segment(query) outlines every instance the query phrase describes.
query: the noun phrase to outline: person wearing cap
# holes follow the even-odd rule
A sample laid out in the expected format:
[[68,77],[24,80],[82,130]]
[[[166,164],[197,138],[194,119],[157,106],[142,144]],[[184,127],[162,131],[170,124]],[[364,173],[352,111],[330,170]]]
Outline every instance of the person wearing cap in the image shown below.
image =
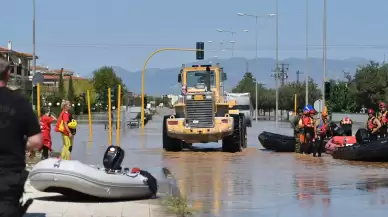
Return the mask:
[[296,140],[295,151],[296,153],[300,153],[300,134],[303,133],[303,128],[300,128],[298,122],[299,124],[300,119],[304,118],[303,117],[303,109],[298,109],[298,113],[295,116],[291,121],[291,127],[292,127],[294,131],[294,135]]
[[28,174],[26,170],[26,149],[29,151],[35,151],[40,149],[42,145],[42,139],[40,127],[38,120],[33,110],[31,105],[25,97],[7,88],[7,83],[11,76],[11,65],[5,60],[0,57],[0,147],[0,216],[18,217],[23,216],[30,204],[21,205],[20,200],[23,197],[24,187]]
[[353,123],[351,119],[349,118],[351,117],[346,116],[340,121],[340,125],[343,130],[343,135],[346,136],[352,136],[352,125]]
[[328,126],[329,122],[328,115],[327,111],[323,111],[321,114],[321,117],[315,121],[315,129],[316,135],[318,140],[313,143],[313,157],[316,157],[318,153],[318,157],[321,157],[321,150],[323,149],[324,141],[324,140],[327,136],[329,125]]
[[366,127],[370,134],[370,140],[377,140],[379,131],[381,127],[381,124],[377,117],[375,116],[375,112],[373,109],[369,109],[367,110],[368,118],[366,123]]
[[378,113],[377,117],[381,124],[382,125],[379,131],[380,138],[383,138],[387,136],[388,132],[387,133],[388,125],[388,111],[386,109],[386,104],[384,102],[380,102],[379,105],[380,112]]

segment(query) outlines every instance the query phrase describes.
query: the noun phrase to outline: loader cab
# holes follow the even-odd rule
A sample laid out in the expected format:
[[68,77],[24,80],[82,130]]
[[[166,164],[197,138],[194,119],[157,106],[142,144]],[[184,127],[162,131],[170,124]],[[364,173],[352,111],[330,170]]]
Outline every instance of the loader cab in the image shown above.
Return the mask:
[[226,80],[226,73],[224,73],[222,67],[221,69],[218,63],[216,66],[208,65],[193,65],[190,67],[186,67],[183,64],[181,69],[178,75],[178,82],[183,86],[185,84],[189,92],[198,92],[215,91],[219,91],[220,83]]

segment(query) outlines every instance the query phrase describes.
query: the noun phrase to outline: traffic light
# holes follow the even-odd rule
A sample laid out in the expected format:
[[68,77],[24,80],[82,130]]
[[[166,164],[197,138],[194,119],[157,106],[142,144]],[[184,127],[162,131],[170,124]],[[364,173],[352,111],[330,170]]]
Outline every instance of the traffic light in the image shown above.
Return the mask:
[[36,85],[34,87],[33,85],[32,94],[33,103],[32,101],[33,105],[35,105],[36,107],[37,103],[37,89],[38,89]]
[[204,42],[197,42],[196,45],[196,50],[197,48],[196,55],[196,60],[203,60],[204,58]]
[[147,99],[147,96],[144,96],[144,109],[148,108],[147,107],[148,101]]
[[331,83],[330,82],[326,82],[324,83],[325,87],[324,85],[325,93],[324,93],[325,95],[325,99],[326,101],[330,99],[331,85]]

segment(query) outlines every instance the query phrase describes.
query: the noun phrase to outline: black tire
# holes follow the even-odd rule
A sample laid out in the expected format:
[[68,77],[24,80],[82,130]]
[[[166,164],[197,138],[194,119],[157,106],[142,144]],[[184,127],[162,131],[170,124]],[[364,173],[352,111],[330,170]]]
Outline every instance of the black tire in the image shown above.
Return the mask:
[[234,125],[233,134],[222,139],[222,150],[225,152],[233,152],[231,153],[237,152],[241,152],[242,150],[245,139],[244,128],[244,122],[243,115],[239,114],[240,115],[231,115],[232,118],[233,116]]
[[170,116],[168,115],[166,116],[164,116],[163,123],[163,148],[165,151],[169,151],[176,152],[182,151],[183,147],[183,144],[181,140],[169,137],[167,133],[167,120]]
[[245,118],[246,120],[246,118],[244,114],[241,114],[243,119],[242,132],[243,143],[242,144],[242,148],[247,148],[247,125],[245,124],[246,122]]

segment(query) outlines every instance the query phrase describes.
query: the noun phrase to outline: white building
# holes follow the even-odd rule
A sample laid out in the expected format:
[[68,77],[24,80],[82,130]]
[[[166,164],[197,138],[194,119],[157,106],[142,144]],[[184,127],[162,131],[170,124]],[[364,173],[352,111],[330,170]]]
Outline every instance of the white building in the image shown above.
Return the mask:
[[166,96],[170,99],[171,105],[172,105],[176,104],[179,98],[179,96],[177,95],[170,94]]

